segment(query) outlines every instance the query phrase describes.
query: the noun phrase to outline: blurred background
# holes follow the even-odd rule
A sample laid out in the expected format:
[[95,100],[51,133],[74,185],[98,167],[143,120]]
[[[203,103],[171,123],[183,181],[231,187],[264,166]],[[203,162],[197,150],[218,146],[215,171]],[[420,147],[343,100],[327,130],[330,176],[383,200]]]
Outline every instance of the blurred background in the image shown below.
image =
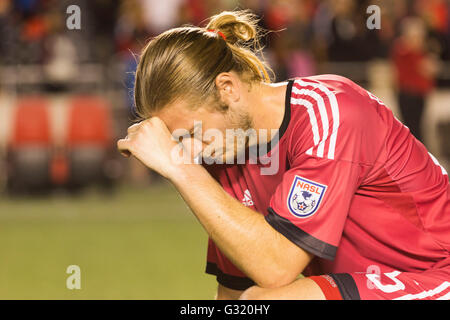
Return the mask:
[[[204,274],[207,236],[175,191],[169,184],[134,160],[122,159],[115,149],[115,141],[126,134],[126,129],[134,119],[132,94],[137,55],[148,39],[169,28],[187,23],[203,26],[206,18],[223,10],[252,9],[261,19],[262,28],[274,31],[266,37],[264,55],[274,69],[277,82],[297,76],[331,73],[346,76],[369,90],[384,102],[449,170],[450,144],[450,0],[249,0],[245,1],[223,0],[0,0],[0,299],[212,299],[217,284],[213,277]],[[78,265],[81,270],[81,290],[69,290],[66,286],[68,265]],[[380,28],[370,28],[378,21],[368,20],[376,11],[366,12],[369,5],[378,5]],[[78,5],[80,28],[68,28],[74,25],[74,11],[66,12],[69,5]]]

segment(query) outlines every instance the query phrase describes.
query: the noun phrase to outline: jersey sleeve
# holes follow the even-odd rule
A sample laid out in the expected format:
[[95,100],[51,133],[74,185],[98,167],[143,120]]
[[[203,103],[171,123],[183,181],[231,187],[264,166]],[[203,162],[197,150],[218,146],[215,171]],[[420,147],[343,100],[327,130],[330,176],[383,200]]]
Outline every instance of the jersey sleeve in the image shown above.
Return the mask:
[[[208,239],[207,258],[205,273],[215,276],[218,283],[227,288],[237,290],[245,290],[254,285],[255,283],[249,278],[226,257],[219,249],[211,238]],[[225,188],[229,190],[231,187],[227,184],[223,185],[224,181],[220,181],[220,176],[224,174],[223,170],[223,166],[215,165],[208,165],[204,164],[205,169],[210,173],[212,177],[218,181]]]
[[[289,142],[289,167],[271,198],[266,219],[269,224],[284,236],[303,249],[319,257],[332,260],[334,259],[346,222],[352,199],[360,184],[368,162],[374,152],[375,145],[370,146],[371,128],[367,123],[377,114],[368,114],[361,104],[372,104],[367,92],[347,94],[347,92],[335,94],[318,86],[314,87],[305,81],[302,87],[294,83],[293,101],[299,105],[292,105],[292,110],[306,110],[303,114],[307,120],[290,130]],[[306,88],[313,88],[315,92],[308,92]],[[317,100],[322,103],[322,109],[320,104],[316,104]]]
[[218,283],[227,288],[237,290],[245,290],[254,285],[255,283],[249,278],[232,263],[219,249],[210,238],[208,242],[207,258],[207,262],[205,272],[215,276]]
[[301,165],[293,167],[284,174],[282,182],[278,187],[270,202],[269,212],[265,219],[271,226],[301,248],[322,258],[329,259],[334,259],[347,216],[352,198],[357,188],[360,171],[359,165],[351,162],[338,160],[320,159],[305,155]]

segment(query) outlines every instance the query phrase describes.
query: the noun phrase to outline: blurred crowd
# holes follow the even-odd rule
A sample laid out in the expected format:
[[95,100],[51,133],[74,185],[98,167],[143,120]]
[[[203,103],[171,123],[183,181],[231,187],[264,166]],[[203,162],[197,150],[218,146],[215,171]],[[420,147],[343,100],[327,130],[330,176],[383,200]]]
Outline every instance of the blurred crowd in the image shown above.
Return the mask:
[[[95,73],[101,73],[99,83],[115,83],[115,89],[124,92],[125,100],[111,99],[112,105],[133,116],[133,103],[132,94],[134,77],[139,51],[150,38],[170,28],[187,24],[205,27],[207,18],[224,10],[250,9],[260,17],[260,26],[269,32],[263,40],[265,56],[274,71],[278,81],[297,76],[307,76],[322,73],[339,73],[352,79],[352,73],[364,73],[356,81],[363,85],[368,76],[363,66],[367,62],[379,59],[391,63],[395,82],[397,105],[403,121],[417,138],[422,140],[421,123],[428,95],[436,86],[450,87],[450,75],[442,76],[444,68],[450,61],[450,0],[208,0],[0,0],[0,91],[6,76],[1,72],[4,68],[22,66],[38,66],[43,85],[39,87],[38,92],[49,92],[56,89],[69,93],[76,86],[72,84],[89,76],[80,67],[87,64],[100,65],[101,69],[89,69]],[[67,27],[67,20],[72,13],[66,11],[70,5],[77,5],[80,9],[81,28],[72,30]],[[379,28],[368,28],[367,20],[378,11],[366,11],[371,4],[379,7]],[[448,120],[442,130],[444,139],[450,132],[450,125]],[[450,157],[448,147],[443,147],[442,154]],[[332,69],[331,65],[342,65],[343,69]]]
[[[0,64],[46,63],[60,53],[80,62],[108,62],[113,55],[119,53],[137,52],[149,38],[169,28],[185,24],[203,25],[208,17],[223,10],[230,10],[238,8],[250,8],[261,17],[261,26],[272,31],[267,40],[267,51],[278,76],[284,78],[294,75],[308,75],[316,72],[317,65],[325,61],[367,61],[374,58],[389,58],[394,41],[401,34],[401,24],[405,17],[415,16],[423,21],[426,29],[427,49],[443,60],[450,60],[450,36],[449,13],[450,1],[446,0],[244,0],[124,0],[118,1],[96,0],[1,0],[0,5]],[[66,8],[74,3],[81,8],[82,29],[70,32],[66,29]],[[369,30],[365,24],[370,14],[366,12],[367,6],[377,4],[381,10],[381,29]]]

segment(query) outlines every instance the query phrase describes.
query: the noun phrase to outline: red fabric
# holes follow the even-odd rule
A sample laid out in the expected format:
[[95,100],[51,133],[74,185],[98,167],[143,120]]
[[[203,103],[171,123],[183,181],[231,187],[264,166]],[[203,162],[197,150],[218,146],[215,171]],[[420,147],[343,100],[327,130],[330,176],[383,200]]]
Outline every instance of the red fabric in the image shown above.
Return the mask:
[[[273,175],[263,175],[261,170],[269,165],[247,163],[240,165],[223,165],[205,166],[229,194],[243,204],[267,217],[277,216],[285,224],[277,230],[284,235],[286,230],[293,236],[290,240],[321,258],[318,274],[364,272],[374,264],[383,269],[389,267],[405,271],[427,270],[447,256],[450,249],[450,187],[447,173],[428,152],[426,148],[411,135],[409,131],[378,98],[347,79],[332,75],[298,78],[293,85],[292,95],[288,98],[290,113],[289,125],[278,143],[269,154],[279,157],[278,169]],[[298,186],[306,190],[306,186],[297,184],[299,177],[324,187],[307,188],[316,202],[312,206],[317,209],[302,216],[297,209],[290,207],[290,197]],[[221,252],[210,240],[207,260],[215,263],[222,272],[245,277]],[[267,214],[270,206],[275,214]],[[323,194],[320,200],[316,193]]]
[[226,40],[226,37],[221,31],[213,29],[208,29],[207,31],[219,34],[222,38],[224,40]]
[[435,264],[443,266],[438,268],[433,268],[424,272],[402,272],[388,268],[379,268],[376,273],[352,273],[351,275],[356,285],[359,295],[362,300],[450,300],[450,269],[448,265],[450,262],[450,257]]
[[406,44],[402,40],[398,40],[393,49],[392,58],[397,71],[397,82],[400,89],[408,92],[420,94],[426,94],[434,87],[434,81],[431,77],[427,76],[423,73],[423,64],[426,58],[425,52],[417,51],[412,49]]
[[331,277],[327,275],[322,275],[324,276],[313,276],[308,278],[312,280],[321,288],[321,289],[327,301],[328,300],[343,300],[338,287],[337,286],[335,282]]

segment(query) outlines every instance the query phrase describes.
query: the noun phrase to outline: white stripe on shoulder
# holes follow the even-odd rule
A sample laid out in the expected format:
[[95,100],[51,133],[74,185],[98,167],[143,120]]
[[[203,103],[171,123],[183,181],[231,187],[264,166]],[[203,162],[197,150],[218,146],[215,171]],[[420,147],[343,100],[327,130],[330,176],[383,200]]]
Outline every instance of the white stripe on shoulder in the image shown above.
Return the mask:
[[[316,88],[325,93],[330,103],[332,114],[331,114],[333,121],[333,126],[331,134],[330,139],[329,147],[327,157],[330,159],[334,159],[335,153],[336,143],[339,125],[340,117],[339,112],[339,108],[335,94],[332,92],[325,86],[321,84],[310,82],[306,82],[300,79],[294,81],[301,86],[307,86],[311,87]],[[323,99],[320,95],[315,92],[310,90],[304,89],[299,89],[294,86],[292,87],[295,93],[303,92],[300,94],[305,94],[309,95],[315,99],[318,103],[320,113],[322,120],[322,124],[324,118],[322,115],[323,111],[325,114],[325,119],[327,119],[327,123],[324,127],[324,135],[322,138],[322,142],[325,142],[328,136],[328,119],[326,109],[323,103]],[[319,145],[318,152],[317,156],[323,156],[323,151],[324,143],[323,145]],[[320,97],[321,102],[317,101],[316,97]],[[305,91],[309,91],[309,93],[314,92],[314,94],[307,94]],[[321,154],[319,154],[321,146],[322,148]],[[323,108],[320,107],[322,103]]]
[[[309,116],[310,122],[312,128],[314,145],[316,146],[319,144],[320,138],[317,120],[314,110],[313,105],[310,101],[304,99],[298,98],[291,98],[291,104],[296,105],[300,105],[305,107]],[[312,155],[312,151],[313,147],[311,147],[306,153],[310,155]]]
[[300,95],[304,95],[312,97],[317,103],[320,115],[322,126],[323,131],[322,138],[317,149],[317,157],[323,157],[324,153],[324,148],[325,142],[328,137],[329,129],[329,124],[327,112],[325,104],[323,97],[316,92],[309,89],[299,89],[293,86],[293,92]]

